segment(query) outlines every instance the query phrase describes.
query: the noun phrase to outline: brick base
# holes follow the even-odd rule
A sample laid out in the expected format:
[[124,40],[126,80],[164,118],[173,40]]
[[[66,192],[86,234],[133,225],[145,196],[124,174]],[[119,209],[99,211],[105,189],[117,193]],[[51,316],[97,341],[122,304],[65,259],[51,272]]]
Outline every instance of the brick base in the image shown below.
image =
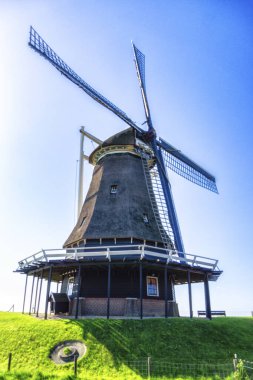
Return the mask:
[[[110,316],[127,317],[138,317],[140,314],[140,300],[136,298],[110,298]],[[107,316],[107,298],[79,298],[79,305],[78,316]],[[165,317],[165,303],[163,300],[147,299],[143,299],[143,317]],[[177,303],[172,301],[168,301],[168,316],[173,317],[178,317],[179,315],[178,307]],[[70,302],[70,315],[75,315],[76,309],[76,298]]]

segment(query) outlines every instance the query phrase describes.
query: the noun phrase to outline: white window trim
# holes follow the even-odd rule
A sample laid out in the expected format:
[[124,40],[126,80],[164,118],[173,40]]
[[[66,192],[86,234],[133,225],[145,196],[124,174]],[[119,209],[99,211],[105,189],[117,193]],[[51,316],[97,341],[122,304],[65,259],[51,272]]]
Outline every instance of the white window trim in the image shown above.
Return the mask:
[[[67,293],[68,296],[72,296],[73,294],[73,290],[75,278],[72,276],[68,278],[68,282]],[[71,282],[72,286],[72,291],[70,295],[69,290],[70,280],[73,279],[73,282]]]
[[[154,276],[146,276],[147,293],[147,296],[152,297],[159,297],[159,284],[158,277]],[[156,280],[157,292],[157,294],[149,294],[148,284],[148,280],[151,279],[151,278]]]

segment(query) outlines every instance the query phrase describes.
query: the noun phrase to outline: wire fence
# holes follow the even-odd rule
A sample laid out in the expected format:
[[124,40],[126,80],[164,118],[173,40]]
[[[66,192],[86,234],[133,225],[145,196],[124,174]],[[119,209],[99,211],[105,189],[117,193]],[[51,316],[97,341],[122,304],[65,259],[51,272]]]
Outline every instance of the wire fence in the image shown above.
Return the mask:
[[238,367],[238,373],[239,373],[241,378],[246,380],[251,379],[253,379],[253,362],[245,360],[239,360]]
[[[172,362],[168,360],[156,360],[149,357],[133,360],[125,360],[121,359],[117,364],[118,369],[120,374],[123,367],[127,367],[144,379],[148,379],[152,380],[159,379],[174,379],[178,378],[183,379],[187,378],[198,379],[225,379],[248,380],[253,379],[253,362],[247,360],[239,359],[235,353],[233,360],[226,363],[209,363],[205,362],[189,363]],[[77,359],[73,363],[73,369],[75,377],[85,371],[85,366],[78,366]],[[5,369],[9,372],[15,369],[12,364],[12,353],[9,353],[8,358],[8,362]],[[103,364],[99,371],[102,376],[103,374]]]
[[148,358],[142,360],[128,361],[123,364],[127,365],[130,368],[134,369],[140,375],[144,378],[150,379],[151,378],[173,378],[186,377],[190,376],[196,379],[205,377],[212,378],[219,378],[224,379],[229,376],[232,376],[234,372],[234,367],[232,361],[229,363],[214,364],[210,363],[177,363],[168,361],[156,360],[152,360],[152,358]]

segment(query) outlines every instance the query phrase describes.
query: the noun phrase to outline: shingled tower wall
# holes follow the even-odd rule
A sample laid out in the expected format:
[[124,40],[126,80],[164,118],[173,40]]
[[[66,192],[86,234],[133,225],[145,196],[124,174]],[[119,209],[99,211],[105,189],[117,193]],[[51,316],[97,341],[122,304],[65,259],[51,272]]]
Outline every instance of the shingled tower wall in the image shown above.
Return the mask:
[[[80,245],[101,239],[108,243],[110,240],[121,239],[126,239],[126,242],[133,238],[155,243],[162,244],[162,239],[154,215],[145,179],[145,176],[141,159],[136,149],[136,140],[135,131],[131,128],[126,130],[115,135],[107,140],[91,154],[90,161],[97,161],[89,189],[77,223],[63,247],[70,247],[76,245]],[[112,186],[116,186],[116,193],[112,193]],[[96,159],[100,154],[101,158]]]

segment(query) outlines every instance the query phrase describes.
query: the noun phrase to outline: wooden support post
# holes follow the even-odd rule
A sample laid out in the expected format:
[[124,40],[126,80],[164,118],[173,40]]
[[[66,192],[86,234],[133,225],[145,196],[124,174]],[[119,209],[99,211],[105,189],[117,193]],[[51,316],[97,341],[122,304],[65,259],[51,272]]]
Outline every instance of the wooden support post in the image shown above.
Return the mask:
[[147,370],[148,374],[147,372],[148,378],[150,380],[151,372],[151,358],[152,357],[148,356],[147,363]]
[[23,303],[22,314],[24,314],[25,306],[26,295],[27,287],[28,277],[28,273],[26,276],[25,287],[24,294]]
[[81,276],[81,265],[79,265],[78,270],[77,287],[77,295],[76,304],[75,319],[79,318],[78,317],[79,302],[80,292]]
[[208,274],[209,273],[207,273],[203,276],[205,276],[204,281],[205,300],[206,310],[206,318],[210,319],[210,320],[212,319],[211,312],[210,294],[209,291]]
[[176,302],[175,290],[174,283],[174,279],[173,274],[170,274],[169,279],[169,285],[170,299],[171,301]]
[[238,358],[237,354],[234,354],[233,362],[234,372],[236,372],[238,368],[237,369],[238,363]]
[[42,268],[40,279],[40,286],[38,299],[37,308],[36,316],[37,318],[39,314],[39,310],[41,295],[42,288],[43,274],[43,270]]
[[78,356],[76,353],[74,356],[74,375],[76,378],[77,374],[77,362]]
[[107,319],[111,318],[110,317],[110,303],[111,287],[111,263],[109,260],[108,265],[108,273],[107,290]]
[[187,273],[188,288],[189,300],[189,310],[190,318],[194,317],[193,316],[192,301],[192,296],[191,279],[191,273],[189,270]]
[[36,289],[35,294],[34,309],[34,315],[36,312],[37,300],[38,290],[39,278],[39,274],[37,277]]
[[164,293],[165,307],[165,318],[169,317],[168,316],[168,267],[166,262],[164,270],[164,289],[165,295]]
[[8,358],[8,371],[12,370],[11,369],[12,354],[13,353],[9,353]]
[[32,302],[33,294],[34,287],[35,273],[33,276],[32,286],[31,293],[30,304],[29,311],[29,315],[31,315]]
[[52,274],[52,266],[50,266],[48,274],[48,281],[47,286],[46,299],[45,310],[44,319],[47,319],[48,309],[48,305],[50,290]]
[[143,319],[143,282],[142,284],[143,280],[143,271],[142,262],[140,259],[139,268],[139,282],[140,290],[139,288],[140,292],[140,319]]

